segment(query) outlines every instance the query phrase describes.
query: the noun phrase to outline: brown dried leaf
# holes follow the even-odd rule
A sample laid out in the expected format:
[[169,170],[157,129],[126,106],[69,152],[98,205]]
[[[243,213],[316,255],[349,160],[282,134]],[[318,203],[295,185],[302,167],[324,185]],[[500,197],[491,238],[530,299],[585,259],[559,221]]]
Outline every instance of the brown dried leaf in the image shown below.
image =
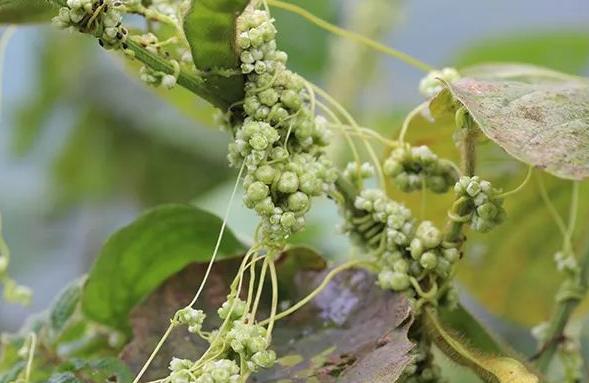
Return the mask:
[[[410,360],[409,352],[413,346],[406,337],[411,320],[408,303],[401,296],[383,291],[375,285],[373,276],[365,270],[350,270],[339,275],[309,304],[291,316],[278,322],[273,333],[273,346],[280,359],[276,366],[252,377],[251,382],[306,382],[311,381],[330,382],[336,380],[346,382],[394,382]],[[131,317],[134,339],[124,350],[122,357],[135,372],[139,369],[161,336],[175,310],[189,302],[203,275],[206,264],[193,264],[168,280],[143,303],[134,310]],[[286,306],[306,295],[325,277],[324,262],[309,250],[295,248],[285,254],[277,263],[280,288],[281,305]],[[194,358],[203,353],[206,343],[188,334],[185,329],[179,328],[173,332],[145,376],[149,381],[167,375],[167,365],[172,356],[183,358]],[[239,259],[216,262],[199,306],[208,313],[205,329],[219,324],[215,311],[224,300],[231,280],[239,266]],[[268,298],[261,309],[261,317],[268,316]]]

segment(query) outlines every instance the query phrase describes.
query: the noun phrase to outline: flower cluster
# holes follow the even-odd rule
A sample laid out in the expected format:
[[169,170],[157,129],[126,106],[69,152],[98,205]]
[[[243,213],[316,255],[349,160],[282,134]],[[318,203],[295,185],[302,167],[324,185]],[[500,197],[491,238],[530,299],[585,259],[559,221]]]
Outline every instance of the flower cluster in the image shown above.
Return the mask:
[[459,200],[466,201],[467,211],[461,216],[467,217],[472,229],[481,232],[488,232],[498,225],[502,223],[505,218],[506,213],[502,205],[503,199],[499,196],[500,190],[493,188],[490,182],[481,179],[477,176],[469,177],[463,176],[456,184],[454,188]]
[[[454,264],[460,257],[460,252],[454,245],[445,243],[441,231],[428,221],[417,223],[412,216],[411,211],[404,206],[388,198],[383,191],[376,189],[368,189],[362,191],[355,201],[355,212],[346,212],[347,218],[344,230],[359,244],[368,248],[377,261],[379,268],[378,283],[383,288],[406,293],[411,297],[419,298],[420,292],[415,290],[415,286],[426,277],[436,281],[444,281],[449,278]],[[455,300],[448,296],[440,296],[439,299],[451,304]]]
[[209,341],[216,355],[214,359],[194,361],[183,359],[173,358],[169,367],[171,372],[167,380],[171,383],[233,383],[242,382],[249,373],[255,372],[262,368],[268,368],[273,366],[276,360],[275,351],[268,349],[271,340],[266,328],[257,324],[247,322],[247,303],[230,295],[217,312],[223,323],[219,328],[211,332],[202,331],[203,323],[206,317],[202,310],[197,310],[190,307],[183,308],[176,313],[172,321],[173,325],[186,325],[189,331]]
[[459,176],[454,165],[450,161],[438,158],[427,146],[410,147],[407,143],[393,150],[385,161],[383,167],[384,174],[391,177],[396,186],[401,190],[405,192],[411,192],[417,190],[421,190],[425,187],[436,193],[446,193],[457,181]]
[[436,70],[432,71],[425,77],[421,80],[419,86],[419,90],[422,95],[427,98],[431,98],[442,90],[443,86],[442,81],[449,83],[457,80],[461,77],[455,68],[444,68],[441,70]]
[[245,204],[256,211],[262,218],[261,231],[262,238],[280,242],[304,227],[304,215],[309,208],[311,197],[323,195],[331,190],[337,175],[331,163],[325,155],[324,148],[328,143],[328,130],[324,119],[316,116],[311,108],[304,80],[285,67],[287,55],[276,48],[276,30],[267,12],[248,8],[238,19],[238,45],[242,50],[240,56],[242,72],[246,75],[245,96],[243,107],[245,118],[243,122],[231,128],[235,139],[229,146],[229,159],[232,165],[239,166],[243,163],[247,172],[244,179],[245,195]]
[[91,34],[98,38],[99,44],[107,49],[112,49],[127,48],[126,43],[128,32],[126,28],[122,26],[122,16],[120,8],[124,5],[120,1],[102,0],[67,0],[67,6],[60,8],[58,15],[52,19],[52,23],[56,26],[63,29],[70,28],[75,29],[81,32]]

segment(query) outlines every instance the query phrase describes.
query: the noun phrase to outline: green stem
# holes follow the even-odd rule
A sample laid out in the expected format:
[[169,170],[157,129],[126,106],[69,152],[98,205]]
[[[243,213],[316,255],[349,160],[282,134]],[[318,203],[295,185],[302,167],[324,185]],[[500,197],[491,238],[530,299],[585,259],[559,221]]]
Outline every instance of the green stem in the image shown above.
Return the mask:
[[[539,371],[546,372],[557,350],[558,346],[561,342],[565,328],[571,316],[582,300],[582,296],[572,296],[559,302],[553,315],[549,322],[549,326],[547,332],[547,340],[534,359],[536,359],[535,363]],[[586,247],[582,260],[579,284],[580,290],[586,293],[588,286],[589,262],[589,243]]]
[[[206,77],[201,77],[185,70],[181,70],[177,80],[178,84],[214,105],[222,110],[226,110],[230,107],[231,103],[221,97],[210,90],[207,81]],[[175,74],[175,67],[171,62],[154,53],[150,52],[141,46],[141,44],[130,38],[127,41],[128,49],[134,53],[134,58],[138,60],[153,69],[169,74]]]

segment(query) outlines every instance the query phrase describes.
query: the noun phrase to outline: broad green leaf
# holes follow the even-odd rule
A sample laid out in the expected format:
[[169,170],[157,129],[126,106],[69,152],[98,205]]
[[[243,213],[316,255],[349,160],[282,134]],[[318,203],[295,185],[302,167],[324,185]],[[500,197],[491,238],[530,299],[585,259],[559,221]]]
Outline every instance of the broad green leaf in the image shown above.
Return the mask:
[[[212,255],[216,240],[222,224],[221,220],[209,213],[187,205],[163,205],[149,211],[127,226],[117,232],[108,239],[92,268],[82,294],[82,309],[89,318],[124,331],[129,331],[128,315],[133,307],[140,302],[164,281],[192,262],[207,262]],[[219,259],[237,255],[244,250],[243,246],[230,231],[226,230],[218,255]]]
[[523,363],[512,357],[497,353],[491,354],[484,353],[474,348],[470,345],[465,344],[460,337],[456,335],[456,330],[454,330],[441,321],[435,309],[429,308],[424,311],[424,324],[433,341],[444,354],[456,362],[471,369],[486,382],[493,383],[537,383],[540,381],[537,375],[529,370]]
[[499,145],[515,158],[562,178],[579,180],[589,176],[589,80],[564,75],[556,76],[537,76],[537,70],[531,70],[527,73],[520,73],[517,79],[504,79],[505,67],[499,65],[495,68],[500,75],[498,79],[491,78],[492,74],[486,67],[484,79],[467,77],[446,85],[448,89],[457,100],[465,106],[484,134]]
[[[191,48],[193,60],[197,68],[205,73],[218,69],[229,70],[239,70],[239,56],[236,45],[235,38],[236,19],[248,4],[250,0],[225,0],[221,1],[209,0],[192,0],[190,8],[184,17],[184,22],[183,26],[185,34]],[[220,100],[218,107],[224,110],[237,101],[243,99],[243,92],[244,79],[242,74],[229,76],[211,75],[206,78],[208,91]]]
[[48,0],[0,0],[0,23],[17,24],[40,22],[48,21],[57,14],[59,7],[55,2]]
[[547,67],[557,70],[572,73],[578,73],[584,70],[589,62],[589,30],[579,30],[528,31],[515,35],[511,33],[507,36],[494,37],[475,42],[460,53],[455,61],[455,65],[462,67],[488,62],[518,61]]

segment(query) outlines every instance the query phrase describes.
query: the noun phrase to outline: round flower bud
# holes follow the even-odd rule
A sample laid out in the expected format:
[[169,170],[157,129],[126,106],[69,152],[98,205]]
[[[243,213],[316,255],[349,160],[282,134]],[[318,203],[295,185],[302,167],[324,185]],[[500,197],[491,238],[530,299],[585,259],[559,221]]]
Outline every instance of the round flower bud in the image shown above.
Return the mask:
[[278,182],[278,190],[283,193],[293,193],[297,191],[299,186],[299,181],[298,177],[295,173],[291,172],[282,173]]
[[240,57],[240,61],[245,64],[254,64],[255,60],[251,52],[247,50],[245,50],[241,52]]
[[242,317],[245,313],[246,306],[246,302],[245,302],[238,298],[234,298],[224,302],[222,306],[217,310],[218,314],[221,319],[226,319],[230,313],[232,319],[238,319]]
[[423,221],[417,228],[416,234],[426,248],[435,248],[441,243],[442,239],[442,235],[441,231],[436,228],[430,221]]
[[294,193],[289,195],[288,200],[288,208],[293,211],[297,212],[306,210],[309,206],[309,197],[304,193],[298,191]]
[[406,260],[402,259],[398,259],[398,260],[394,262],[393,266],[393,270],[400,273],[407,273],[409,269],[409,264]]
[[279,99],[278,93],[273,88],[269,88],[259,93],[258,97],[259,97],[261,103],[270,107],[274,105],[278,102],[278,97]]
[[272,166],[268,165],[263,165],[256,169],[255,175],[256,179],[265,184],[271,184],[273,181],[276,174],[276,171]]
[[214,368],[210,373],[211,376],[215,382],[227,382],[231,374],[228,370],[221,368]]
[[435,253],[430,251],[426,251],[428,252],[423,253],[419,261],[420,265],[425,269],[430,270],[434,269],[437,265],[438,262],[437,257]]
[[405,273],[399,272],[393,272],[391,276],[390,283],[391,288],[396,291],[402,291],[408,288],[410,284],[409,276]]
[[442,250],[442,254],[450,263],[454,263],[459,260],[460,256],[460,253],[458,249],[454,248],[450,248]]
[[263,150],[267,148],[268,144],[268,142],[266,138],[261,134],[254,134],[250,139],[248,142],[252,147],[253,149],[258,150]]
[[256,204],[254,208],[258,214],[265,216],[271,215],[273,212],[275,207],[271,197],[268,197]]
[[322,192],[322,182],[314,174],[306,173],[301,176],[300,181],[300,190],[308,195],[313,196],[319,196]]
[[388,176],[395,176],[399,174],[403,171],[403,167],[402,164],[397,161],[390,158],[385,161],[383,168],[384,174]]
[[289,154],[287,150],[281,146],[278,146],[273,148],[271,154],[271,159],[279,161],[288,158]]
[[274,351],[270,350],[265,350],[256,353],[252,356],[251,360],[257,365],[263,368],[270,368],[275,363],[276,359],[276,355]]
[[174,357],[173,357],[171,361],[170,360],[169,369],[172,371],[178,371],[191,368],[193,364],[193,362],[187,359],[182,359]]
[[478,181],[477,181],[473,179],[468,185],[465,190],[467,194],[471,196],[472,197],[476,196],[481,190],[481,188]]
[[438,258],[437,259],[437,266],[435,267],[436,273],[444,278],[446,278],[449,274],[451,270],[451,264],[446,258],[440,257]]
[[413,240],[412,238],[410,245],[410,249],[411,257],[416,260],[419,260],[424,251],[424,247],[422,242],[419,238],[414,238]]
[[298,93],[292,90],[286,90],[284,91],[283,91],[280,97],[281,102],[287,107],[291,109],[292,110],[299,110],[302,105],[302,102],[300,97]]
[[497,214],[498,211],[497,207],[492,203],[488,202],[477,207],[477,214],[482,218],[487,220],[491,220],[495,218]]
[[247,198],[255,202],[262,200],[268,196],[269,192],[269,187],[265,184],[263,182],[257,181],[255,182],[254,182],[248,187],[247,192]]
[[296,218],[293,212],[286,212],[284,213],[283,213],[280,219],[280,223],[283,227],[288,228],[292,227],[292,226],[296,225]]
[[268,344],[265,337],[260,336],[257,336],[249,338],[246,342],[248,350],[253,354],[264,350],[268,347]]

